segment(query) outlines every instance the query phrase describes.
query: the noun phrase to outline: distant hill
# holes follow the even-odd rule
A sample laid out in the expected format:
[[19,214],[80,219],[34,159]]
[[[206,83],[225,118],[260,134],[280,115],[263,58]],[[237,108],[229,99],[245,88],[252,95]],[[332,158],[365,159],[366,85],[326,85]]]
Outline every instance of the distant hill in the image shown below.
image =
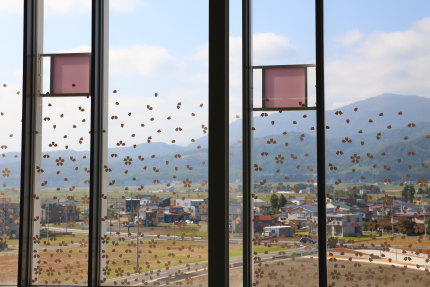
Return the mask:
[[[430,179],[430,117],[427,112],[430,108],[430,99],[412,96],[385,95],[364,100],[327,113],[327,133],[326,148],[327,182],[335,182],[339,180],[346,182],[381,182],[388,179],[394,181]],[[311,131],[315,118],[312,112],[296,112],[292,113],[274,113],[267,117],[255,117],[254,122],[255,129],[254,150],[254,181],[297,181],[316,180],[316,141],[315,132]],[[140,144],[135,147],[121,147],[109,149],[109,159],[108,166],[110,183],[117,186],[146,185],[156,183],[182,182],[187,179],[199,183],[207,180],[207,137],[203,137],[187,147],[156,142]],[[42,163],[42,179],[45,187],[58,187],[83,186],[88,176],[89,161],[87,152],[65,150],[46,153]],[[240,122],[233,122],[231,126],[231,133],[237,137],[230,140],[230,181],[241,180],[241,161],[242,147],[240,141]],[[7,168],[11,171],[10,175],[2,178],[2,183],[11,186],[18,186],[20,161],[19,153],[5,153],[0,160],[0,170]],[[64,165],[57,165],[60,156],[64,161]]]
[[[429,121],[430,99],[416,96],[406,96],[391,94],[385,94],[366,99],[337,109],[326,111],[326,123],[330,128],[327,132],[326,137],[339,137],[341,131],[343,136],[354,136],[358,130],[362,130],[367,133],[383,130],[389,125],[395,128],[404,126],[411,121],[412,123]],[[315,134],[309,129],[316,126],[315,111],[309,111],[307,112],[285,112],[281,113],[277,112],[272,113],[267,117],[260,117],[261,112],[256,112],[253,120],[254,132],[254,137],[262,137],[276,134],[280,134],[284,131]],[[240,138],[242,126],[240,120],[233,122],[230,126],[230,134],[233,142]],[[345,124],[348,119],[350,124]],[[397,114],[402,111],[402,115]],[[357,107],[357,111],[353,110]],[[382,112],[383,116],[379,116]],[[368,122],[372,119],[372,123]]]

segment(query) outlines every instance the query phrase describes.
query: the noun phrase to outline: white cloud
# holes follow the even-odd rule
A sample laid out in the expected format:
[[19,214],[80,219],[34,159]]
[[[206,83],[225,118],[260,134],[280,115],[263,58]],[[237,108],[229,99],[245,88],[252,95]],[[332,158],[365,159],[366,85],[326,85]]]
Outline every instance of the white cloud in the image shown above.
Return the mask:
[[59,53],[87,53],[91,51],[91,47],[87,45],[82,45],[75,47],[76,48],[61,50],[57,52]]
[[123,48],[110,48],[110,72],[114,74],[120,74],[127,75],[138,74],[144,76],[149,76],[158,73],[174,71],[181,66],[178,60],[177,60],[170,54],[166,48],[160,46],[142,45],[132,45],[134,46]]
[[273,33],[259,33],[253,35],[253,59],[254,65],[264,65],[277,64],[285,62],[288,62],[288,59],[295,55],[297,51],[285,36]]
[[[110,106],[110,114],[118,116],[118,120],[113,121],[109,119],[109,146],[114,146],[119,140],[123,140],[129,145],[146,142],[148,137],[152,137],[153,142],[170,142],[175,139],[176,144],[186,145],[191,143],[191,139],[197,139],[205,135],[203,132],[201,125],[208,126],[207,107],[207,86],[198,88],[188,87],[182,87],[175,85],[176,86],[165,90],[165,92],[161,92],[157,98],[142,90],[136,90],[131,93],[122,94],[121,90],[118,94],[113,94],[109,96]],[[151,105],[154,110],[148,110],[145,105]],[[176,103],[181,102],[181,108],[177,109]],[[182,132],[174,131],[178,127],[182,128]],[[124,129],[119,125],[125,123]],[[143,127],[139,126],[142,122],[145,126]],[[205,104],[202,108],[198,105]],[[116,101],[120,105],[115,105]],[[192,117],[191,113],[196,113]],[[170,116],[171,120],[166,119]],[[133,133],[134,137],[129,136]],[[127,115],[131,112],[131,116]]]
[[[287,37],[279,34],[271,33],[258,33],[253,35],[253,65],[266,65],[283,63],[288,62],[291,58],[297,54],[295,47],[291,44]],[[229,47],[230,53],[229,57],[230,63],[229,77],[230,85],[230,114],[233,115],[232,121],[235,120],[235,115],[241,115],[242,76],[242,37],[230,37]],[[198,61],[202,62],[206,68],[208,65],[208,42],[199,47],[197,52],[193,58]]]
[[131,11],[143,5],[144,4],[142,1],[138,0],[110,0],[110,10],[115,11]]
[[[294,47],[285,36],[273,33],[258,33],[253,35],[253,43],[254,65],[266,65],[283,63],[296,54],[296,50]],[[230,94],[233,95],[241,95],[242,77],[242,37],[230,37],[229,42],[230,55],[229,56],[230,64]],[[201,61],[207,68],[208,62],[208,42],[199,47],[197,52],[193,58],[198,61]],[[241,114],[241,106],[236,99],[236,104],[231,104],[230,109],[233,114]],[[234,97],[239,99],[239,96]]]
[[45,12],[47,16],[60,14],[61,15],[74,12],[75,13],[90,12],[91,10],[91,1],[87,0],[60,0],[62,1],[56,0],[45,0]]
[[[273,33],[258,33],[253,35],[253,57],[254,65],[263,65],[276,64],[284,62],[296,54],[297,52],[295,48],[285,36]],[[230,60],[231,60],[230,64],[234,65],[240,63],[242,56],[242,37],[230,37]],[[208,59],[208,42],[199,47],[198,51],[194,57],[194,59],[207,63]]]
[[361,40],[364,36],[360,30],[356,29],[353,29],[346,32],[346,33],[340,36],[336,39],[337,42],[344,46],[348,46],[356,43]]
[[22,12],[23,10],[23,1],[13,0],[1,0],[0,7],[0,14],[7,13],[11,13]]
[[411,27],[403,31],[389,32],[376,32],[363,36],[361,40],[357,42],[357,46],[346,55],[327,63],[325,71],[326,75],[326,95],[329,108],[385,93],[412,94],[430,97],[430,82],[428,78],[430,71],[430,17],[416,23]]
[[[91,11],[91,0],[45,0],[45,7],[47,15],[61,15],[73,12],[82,13]],[[109,0],[109,10],[117,12],[117,11],[124,12],[132,11],[134,9],[142,5],[141,0]]]
[[[183,65],[173,56],[172,56],[166,48],[160,46],[144,45],[139,44],[128,47],[109,47],[109,69],[110,73],[131,76],[129,75],[151,76],[161,73],[174,72]],[[86,45],[82,45],[75,48],[59,51],[59,53],[74,53],[87,52],[91,51],[91,47]]]
[[[12,151],[18,151],[21,143],[21,92],[17,92],[21,90],[21,88],[18,81],[17,83],[5,83],[1,83],[0,90],[0,99],[2,103],[0,111],[0,145],[9,147],[6,149],[2,148],[2,153]],[[6,84],[6,88],[2,85]]]
[[[87,13],[91,11],[91,0],[45,0],[45,12],[47,16],[58,15],[63,15],[71,13]],[[143,2],[140,0],[109,0],[109,10],[116,12],[127,12],[132,11],[138,7],[142,6]],[[23,1],[19,0],[1,0],[0,7],[0,13],[23,13]]]

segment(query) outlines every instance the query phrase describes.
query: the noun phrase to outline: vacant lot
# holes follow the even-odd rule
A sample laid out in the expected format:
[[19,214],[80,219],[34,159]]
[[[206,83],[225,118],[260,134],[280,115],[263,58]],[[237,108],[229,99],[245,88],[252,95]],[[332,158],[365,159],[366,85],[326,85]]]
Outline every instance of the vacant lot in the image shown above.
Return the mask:
[[[332,262],[331,261],[328,266],[329,287],[403,287],[407,286],[422,287],[426,287],[430,286],[430,273],[401,267],[394,267],[387,265],[342,261]],[[318,287],[318,282],[317,259],[298,258],[294,260],[286,260],[270,263],[266,263],[259,266],[255,266],[254,272],[255,280],[255,286],[268,287]],[[231,287],[241,287],[241,269],[231,269],[230,284]],[[188,284],[184,281],[182,286],[187,286],[198,287],[207,286],[207,275],[187,281],[192,283]]]
[[0,253],[0,285],[16,285],[17,283],[17,275],[18,257],[18,253],[12,254],[7,254],[3,252],[4,253]]

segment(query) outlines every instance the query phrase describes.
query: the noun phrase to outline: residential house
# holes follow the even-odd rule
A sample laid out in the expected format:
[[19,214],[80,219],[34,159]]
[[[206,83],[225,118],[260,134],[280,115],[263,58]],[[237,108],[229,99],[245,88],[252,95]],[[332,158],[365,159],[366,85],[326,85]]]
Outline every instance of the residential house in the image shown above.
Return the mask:
[[349,196],[344,196],[336,197],[336,201],[349,206],[355,205],[357,203],[357,199],[353,196],[351,195]]
[[351,213],[349,214],[327,214],[327,236],[339,237],[354,236],[362,236],[362,218],[360,215]]
[[278,225],[282,224],[278,221],[278,219],[281,215],[282,214],[278,214],[276,215],[258,215],[254,216],[254,231],[256,232],[260,232],[265,228],[263,227]]
[[282,207],[280,207],[280,208],[282,212],[282,214],[287,216],[288,212],[289,212],[294,209],[298,207],[299,207],[299,206],[293,203],[288,203]]
[[158,222],[164,222],[164,208],[159,207],[158,205],[152,204],[148,204],[144,206],[140,206],[138,218],[135,217],[135,222],[138,220],[144,224],[146,226],[153,226],[158,224]]
[[169,197],[161,197],[163,198],[159,198],[158,201],[158,205],[159,207],[163,207],[170,206],[171,204],[171,198]]
[[307,204],[306,203],[306,201],[304,197],[295,197],[297,198],[289,199],[288,201],[295,204],[299,206]]
[[20,207],[19,203],[13,203],[7,199],[0,199],[0,237],[6,235],[10,238],[17,239],[19,235],[19,225]]
[[200,211],[203,211],[202,207],[201,209],[200,207],[205,204],[205,203],[204,199],[189,198],[185,198],[183,199],[176,199],[175,201],[175,205],[179,206],[183,206],[185,211],[191,214],[191,218],[195,221],[197,221],[197,222],[201,220],[201,216]]
[[290,209],[287,214],[287,217],[290,223],[294,222],[296,227],[300,229],[301,228],[305,228],[309,227],[310,229],[314,229],[314,227],[318,222],[318,207],[315,205],[303,205],[298,207]]
[[77,208],[75,200],[71,199],[62,198],[58,199],[47,200],[42,202],[41,211],[41,224],[63,222],[79,221],[79,211]]
[[155,202],[153,201],[157,201],[154,197],[150,198],[152,197],[143,197],[141,198],[140,199],[139,205],[140,207],[144,206],[149,205],[153,203]]
[[172,223],[176,221],[184,221],[189,219],[191,214],[185,211],[183,206],[168,206],[170,207],[165,207],[164,212],[164,222],[167,223]]
[[253,199],[253,206],[254,206],[253,210],[255,215],[266,214],[267,214],[270,212],[271,208],[270,204],[258,198],[257,199]]
[[327,212],[335,212],[339,213],[339,212],[343,213],[347,213],[351,212],[352,208],[348,205],[338,201],[332,201],[334,202],[330,202],[326,203],[326,206]]
[[242,203],[240,203],[236,200],[231,199],[229,203],[229,222],[230,232],[233,233],[242,232],[243,224],[242,220],[242,216],[243,208]]
[[127,198],[125,201],[125,214],[131,215],[137,213],[139,209],[141,201],[141,199],[131,198]]

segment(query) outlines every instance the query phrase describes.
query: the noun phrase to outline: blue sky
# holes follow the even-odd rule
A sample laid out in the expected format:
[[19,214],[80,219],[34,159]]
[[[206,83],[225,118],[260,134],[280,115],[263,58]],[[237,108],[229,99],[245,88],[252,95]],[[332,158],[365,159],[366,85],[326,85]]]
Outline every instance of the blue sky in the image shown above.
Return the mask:
[[[146,130],[132,139],[135,143],[145,141],[150,134],[154,141],[172,142],[173,134],[177,143],[188,144],[190,139],[202,136],[201,124],[207,124],[207,78],[208,2],[201,0],[111,0],[110,31],[110,90],[117,89],[118,94],[111,94],[111,114],[123,115],[119,121],[111,123],[111,146],[120,139],[131,135],[118,126],[130,111],[133,115],[127,122],[146,123]],[[430,85],[426,79],[430,69],[430,2],[423,0],[402,1],[376,0],[326,0],[325,14],[326,60],[326,100],[329,108],[335,108],[365,98],[388,92],[404,94],[413,94],[430,97]],[[314,63],[314,0],[295,1],[289,0],[254,0],[254,64],[277,64]],[[44,52],[75,51],[90,51],[90,0],[45,0],[46,10]],[[21,75],[22,19],[20,1],[12,0],[3,0],[0,4],[0,31],[3,39],[9,39],[0,46],[0,83],[8,83],[8,88],[0,88],[0,98],[14,98],[3,107],[9,110],[19,110],[20,101],[16,91],[20,89]],[[231,120],[236,119],[240,114],[241,1],[231,0]],[[11,128],[0,125],[0,139],[12,145],[11,139],[5,136]],[[54,114],[71,105],[58,100]],[[68,124],[81,115],[71,111]],[[174,113],[176,121],[160,120]],[[16,113],[8,120],[18,122],[20,113]],[[180,124],[184,131],[178,134],[172,132]],[[147,104],[155,106],[155,111],[144,110]],[[160,133],[155,132],[160,125],[166,130]],[[181,100],[182,108],[178,111],[175,106]],[[13,133],[18,134],[20,130],[16,126]],[[156,99],[153,92],[158,92],[160,96]],[[122,102],[118,107],[113,104],[118,101]],[[150,117],[156,117],[156,121],[150,121]],[[201,103],[205,104],[204,108],[198,107]],[[197,114],[190,119],[191,112]]]

